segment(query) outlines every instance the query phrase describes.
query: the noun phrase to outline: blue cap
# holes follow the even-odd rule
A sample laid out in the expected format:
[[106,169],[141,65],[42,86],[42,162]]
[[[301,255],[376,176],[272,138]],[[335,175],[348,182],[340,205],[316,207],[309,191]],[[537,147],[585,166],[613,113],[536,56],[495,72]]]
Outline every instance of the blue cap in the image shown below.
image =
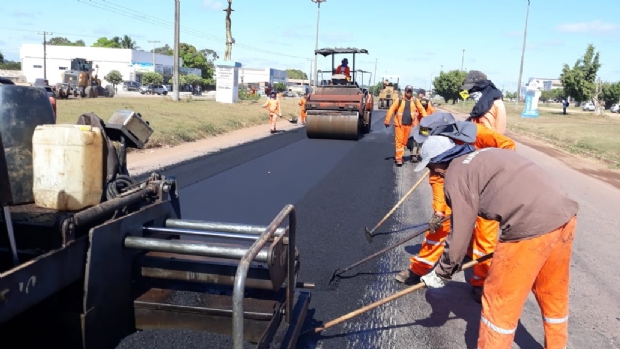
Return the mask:
[[418,143],[423,143],[427,138],[429,136],[438,134],[457,122],[453,115],[449,113],[441,112],[436,112],[432,114],[422,118],[419,125],[415,127],[412,131],[413,136],[414,140]]

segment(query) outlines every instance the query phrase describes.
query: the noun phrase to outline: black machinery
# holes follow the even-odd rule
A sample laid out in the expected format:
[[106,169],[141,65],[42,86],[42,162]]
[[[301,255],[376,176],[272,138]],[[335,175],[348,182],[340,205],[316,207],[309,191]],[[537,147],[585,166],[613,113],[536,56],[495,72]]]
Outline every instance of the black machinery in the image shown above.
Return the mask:
[[[28,187],[32,190],[32,162],[19,170],[18,165],[27,164],[33,146],[28,141],[36,125],[54,123],[42,101],[48,102],[44,91],[33,87],[0,86],[0,135],[4,141],[0,155],[0,199],[4,212],[0,237],[0,334],[3,348],[72,348],[103,349],[114,348],[125,338],[140,330],[179,329],[216,333],[231,336],[235,349],[239,349],[251,343],[257,348],[294,348],[310,302],[310,294],[297,288],[313,288],[312,284],[296,282],[300,259],[295,246],[296,227],[295,208],[287,204],[268,226],[263,226],[182,220],[176,180],[156,173],[142,181],[125,180],[123,185],[115,185],[124,175],[124,147],[142,148],[153,131],[139,114],[125,110],[117,111],[107,124],[92,114],[83,114],[79,121],[102,125],[108,142],[120,142],[119,151],[109,146],[102,150],[107,157],[106,193],[100,204],[77,212],[63,212],[36,207],[28,195]],[[11,102],[20,98],[41,113],[23,113],[27,108],[8,110]],[[117,173],[109,172],[114,160],[118,162]],[[13,123],[19,117],[22,123]]]

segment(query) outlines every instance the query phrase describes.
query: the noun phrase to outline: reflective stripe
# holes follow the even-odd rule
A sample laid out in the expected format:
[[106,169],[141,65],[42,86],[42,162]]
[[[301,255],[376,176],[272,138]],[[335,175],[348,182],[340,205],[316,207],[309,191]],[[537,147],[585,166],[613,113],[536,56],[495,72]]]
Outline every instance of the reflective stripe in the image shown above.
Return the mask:
[[482,316],[481,317],[481,322],[482,322],[491,329],[496,332],[501,334],[508,335],[515,333],[515,332],[517,328],[511,329],[504,329],[496,326]]
[[543,320],[548,323],[551,324],[559,324],[567,322],[568,318],[568,316],[567,316],[563,318],[551,318],[543,316]]
[[486,254],[478,250],[474,249],[473,248],[473,253],[474,253],[479,256],[485,256]]
[[417,257],[413,257],[417,260],[425,264],[433,266],[436,264],[434,263],[433,263],[424,259],[420,258],[416,256]]
[[478,280],[483,279],[480,277],[475,275],[474,274],[473,279]]
[[425,239],[425,241],[424,242],[431,245],[437,245],[443,242],[441,241],[436,241]]

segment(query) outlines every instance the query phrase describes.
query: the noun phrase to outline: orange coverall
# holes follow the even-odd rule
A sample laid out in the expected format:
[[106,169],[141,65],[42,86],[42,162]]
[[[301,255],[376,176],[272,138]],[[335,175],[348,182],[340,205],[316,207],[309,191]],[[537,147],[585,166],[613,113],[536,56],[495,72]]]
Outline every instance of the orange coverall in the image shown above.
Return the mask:
[[351,76],[350,74],[350,70],[349,66],[344,67],[344,70],[342,66],[343,65],[339,65],[336,70],[336,74],[344,74],[348,79],[346,80],[350,80]]
[[[428,273],[439,260],[443,252],[444,241],[450,232],[450,220],[446,220],[434,233],[427,232],[419,253],[410,259],[410,270],[418,276],[422,276]],[[472,254],[481,257],[494,251],[497,242],[499,231],[499,222],[485,219],[478,216],[472,239]],[[476,124],[477,128],[477,133],[474,145],[476,149],[491,148],[510,149],[514,150],[516,146],[513,140],[494,131],[480,124]],[[433,200],[432,207],[435,212],[440,212],[447,216],[451,214],[451,210],[445,202],[444,189],[444,178],[435,174],[429,174],[429,180],[433,194]],[[491,264],[491,259],[473,266],[473,275],[470,281],[472,286],[483,286]],[[454,140],[458,144],[462,144],[462,142]]]
[[273,99],[269,98],[262,107],[267,109],[269,112],[271,129],[274,131],[276,130],[276,125],[277,117],[281,114],[280,103],[278,99]]
[[304,97],[302,97],[298,105],[301,107],[300,114],[302,124],[305,124],[307,114],[306,113],[305,107],[306,103],[306,98]]
[[483,116],[479,118],[472,118],[471,122],[484,125],[493,130],[501,134],[504,134],[506,130],[507,119],[505,106],[503,101],[500,99],[495,100],[490,110]]
[[433,114],[436,110],[432,104],[430,100],[427,100],[427,104],[425,110],[427,115],[429,115]]
[[[400,103],[397,102],[392,104],[386,115],[384,123],[388,127],[393,115],[394,117],[395,141],[395,161],[398,163],[402,163],[405,150],[410,133],[412,128],[418,125],[421,119],[428,115],[418,99],[414,97],[408,100],[407,97],[403,97]],[[407,125],[402,123],[403,113],[408,102],[412,114],[411,115],[412,123]]]

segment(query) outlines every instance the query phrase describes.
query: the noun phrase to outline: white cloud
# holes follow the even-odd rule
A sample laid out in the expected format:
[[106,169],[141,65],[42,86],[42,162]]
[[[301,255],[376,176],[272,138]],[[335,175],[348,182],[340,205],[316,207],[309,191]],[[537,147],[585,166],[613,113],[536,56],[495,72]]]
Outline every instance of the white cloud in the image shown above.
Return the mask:
[[612,23],[606,23],[599,20],[596,20],[591,22],[573,23],[564,24],[556,26],[556,31],[566,33],[580,33],[603,34],[618,33],[620,30],[620,26]]
[[224,8],[224,4],[223,3],[219,1],[209,0],[204,0],[202,6],[207,9],[212,10],[220,10]]

